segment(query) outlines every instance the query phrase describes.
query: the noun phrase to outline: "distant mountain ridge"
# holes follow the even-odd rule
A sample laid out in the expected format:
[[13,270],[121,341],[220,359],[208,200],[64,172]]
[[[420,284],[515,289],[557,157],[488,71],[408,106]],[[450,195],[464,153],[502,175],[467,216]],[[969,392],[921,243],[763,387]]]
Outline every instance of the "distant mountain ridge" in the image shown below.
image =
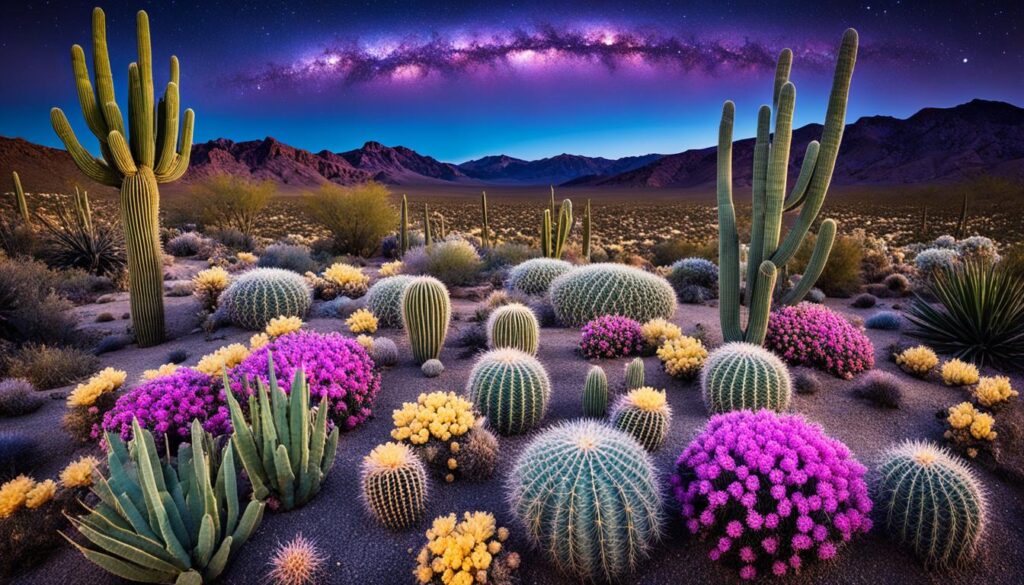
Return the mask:
[[458,168],[467,176],[485,181],[530,184],[559,184],[584,177],[612,175],[634,170],[662,158],[661,154],[651,154],[613,159],[598,157],[588,157],[563,153],[556,156],[533,161],[528,161],[503,155],[485,157],[460,164]]

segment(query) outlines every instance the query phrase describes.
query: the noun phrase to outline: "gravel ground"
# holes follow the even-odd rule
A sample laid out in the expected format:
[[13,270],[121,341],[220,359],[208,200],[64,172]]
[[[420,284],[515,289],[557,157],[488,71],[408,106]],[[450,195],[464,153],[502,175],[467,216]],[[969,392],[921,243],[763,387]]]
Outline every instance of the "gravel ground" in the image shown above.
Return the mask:
[[[576,580],[558,575],[539,554],[532,552],[508,510],[503,489],[508,469],[530,437],[501,438],[501,464],[495,477],[486,482],[445,484],[435,479],[430,489],[426,519],[413,529],[389,533],[367,516],[360,501],[358,471],[361,460],[375,445],[389,440],[392,411],[422,392],[438,390],[462,391],[474,360],[460,357],[462,349],[446,347],[442,356],[447,370],[438,378],[427,380],[410,360],[383,373],[383,388],[375,408],[376,417],[341,439],[336,463],[319,496],[305,508],[287,513],[267,513],[259,531],[241,551],[220,582],[237,584],[265,582],[268,560],[276,544],[300,533],[315,540],[330,559],[321,584],[395,585],[414,582],[410,572],[432,517],[453,512],[484,510],[496,513],[499,524],[512,529],[511,548],[525,554],[520,574],[524,584],[571,584]],[[968,569],[950,574],[927,574],[915,561],[876,532],[858,539],[831,563],[818,564],[785,582],[870,584],[889,583],[1020,583],[1024,556],[1024,491],[982,471],[978,472],[989,491],[990,518],[982,556]],[[868,331],[876,349],[877,367],[897,373],[907,386],[902,410],[882,410],[851,396],[850,383],[819,374],[825,388],[817,395],[795,395],[792,406],[849,446],[859,459],[870,467],[885,447],[904,438],[941,439],[942,427],[934,413],[963,399],[964,391],[902,375],[885,356],[885,347],[899,338],[897,333]],[[734,572],[723,570],[706,558],[706,545],[684,535],[678,519],[669,520],[665,540],[627,582],[645,585],[687,583],[725,583],[738,581]],[[201,355],[229,342],[245,342],[251,333],[232,328],[218,332],[219,339],[206,340],[201,332],[188,333],[194,326],[197,307],[189,297],[168,299],[169,327],[181,336],[159,347],[144,349],[131,347],[102,356],[102,363],[126,370],[130,380],[163,363],[169,350],[183,348],[189,352],[188,365],[194,365]],[[579,331],[564,329],[543,329],[539,358],[549,369],[554,390],[545,425],[576,417],[581,413],[580,393],[590,363],[574,353]],[[645,358],[648,384],[667,389],[674,415],[667,443],[654,457],[661,478],[671,473],[675,457],[707,420],[696,383],[680,383],[661,373],[657,358]],[[34,470],[37,477],[53,476],[73,457],[86,451],[57,429],[64,402],[54,400],[34,415],[2,421],[3,430],[28,433],[38,439],[45,457]],[[100,585],[119,582],[64,546],[44,564],[12,582],[30,584],[85,583]],[[712,343],[720,341],[716,307],[682,305],[673,320],[691,334],[698,322],[706,327]],[[80,309],[84,321],[106,310],[118,315],[127,309],[124,299],[105,305],[90,305]],[[624,359],[601,361],[613,389],[622,386]],[[452,334],[467,326],[475,305],[458,300]],[[312,319],[309,326],[320,331],[336,331],[344,327],[339,319]],[[846,314],[865,317],[885,307],[864,310],[850,309],[847,301],[828,301]],[[386,330],[378,333],[395,339],[403,356],[411,355],[402,331]],[[124,328],[124,321],[89,326]],[[1013,386],[1024,387],[1024,379],[1017,375]]]

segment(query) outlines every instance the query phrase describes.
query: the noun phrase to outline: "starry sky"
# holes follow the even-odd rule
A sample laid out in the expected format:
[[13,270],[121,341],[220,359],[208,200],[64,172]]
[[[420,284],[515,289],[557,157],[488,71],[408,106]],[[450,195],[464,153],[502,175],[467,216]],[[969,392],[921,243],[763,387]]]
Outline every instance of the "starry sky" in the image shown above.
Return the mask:
[[[1024,2],[920,0],[836,1],[829,0],[676,2],[666,0],[465,2],[454,0],[230,1],[137,0],[104,3],[116,86],[125,111],[127,64],[135,58],[134,13],[141,8],[150,12],[157,88],[167,82],[167,58],[175,53],[182,62],[182,103],[197,112],[196,140],[274,138],[310,150],[348,151],[369,140],[408,147],[451,163],[499,153],[529,159],[568,153],[610,157],[673,152],[714,144],[722,101],[737,102],[737,136],[752,135],[758,105],[770,101],[775,57],[784,46],[795,50],[792,78],[797,88],[796,125],[822,121],[835,53],[845,27],[860,31],[861,49],[851,92],[848,120],[879,114],[905,117],[927,106],[949,107],[978,97],[1024,104]],[[64,108],[81,137],[88,136],[75,96],[69,53],[71,43],[81,43],[90,57],[90,2],[24,0],[0,7],[0,133],[59,147],[46,113],[54,105]]]

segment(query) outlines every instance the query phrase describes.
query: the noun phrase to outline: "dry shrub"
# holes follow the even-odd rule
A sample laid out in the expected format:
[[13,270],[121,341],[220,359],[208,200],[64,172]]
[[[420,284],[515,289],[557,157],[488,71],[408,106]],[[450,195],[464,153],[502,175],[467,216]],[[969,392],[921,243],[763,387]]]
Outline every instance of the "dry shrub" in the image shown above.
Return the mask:
[[9,260],[0,258],[0,339],[16,344],[33,343],[56,345],[74,344],[81,341],[81,335],[76,329],[77,323],[70,311],[72,304],[55,292],[61,285],[61,274],[52,271],[40,262],[25,260]]
[[29,344],[23,347],[8,359],[7,370],[9,376],[26,379],[40,390],[47,390],[67,385],[87,377],[98,369],[99,363],[95,356],[78,348]]
[[693,257],[706,259],[714,262],[718,261],[718,246],[717,241],[713,240],[702,242],[695,242],[680,238],[662,241],[654,246],[652,262],[657,266],[668,266],[681,259]]
[[307,196],[306,203],[311,218],[331,231],[336,253],[368,257],[376,251],[384,237],[394,230],[399,220],[398,213],[390,201],[390,193],[384,185],[374,182],[346,188],[333,184],[326,184]]
[[203,179],[191,188],[193,201],[200,211],[199,215],[204,225],[211,226],[225,230],[229,229],[236,230],[245,236],[252,235],[257,222],[275,192],[276,188],[272,181],[254,181],[226,174],[219,174]]
[[[841,234],[836,236],[828,261],[815,285],[831,297],[847,298],[859,291],[862,283],[863,240],[855,236]],[[792,273],[802,274],[810,259],[817,235],[808,233],[790,265]]]

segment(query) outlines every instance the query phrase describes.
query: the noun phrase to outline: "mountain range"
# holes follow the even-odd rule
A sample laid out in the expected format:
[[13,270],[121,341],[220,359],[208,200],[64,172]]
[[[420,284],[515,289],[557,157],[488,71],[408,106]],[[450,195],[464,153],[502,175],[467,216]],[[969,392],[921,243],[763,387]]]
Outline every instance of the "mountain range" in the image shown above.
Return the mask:
[[[224,138],[194,145],[190,169],[182,180],[186,184],[220,172],[274,182],[291,189],[305,189],[329,182],[346,185],[373,180],[395,185],[551,185],[629,188],[682,188],[714,185],[716,175],[716,147],[689,150],[676,154],[652,154],[614,159],[564,154],[531,162],[503,155],[488,156],[459,164],[445,163],[402,146],[392,147],[369,141],[360,148],[344,152],[302,150],[269,137],[262,140],[235,142]],[[906,119],[883,116],[864,117],[846,126],[833,181],[837,184],[899,184],[959,180],[982,172],[1024,179],[1024,108],[997,101],[976,100],[951,108],[926,108]],[[17,138],[0,137],[0,173],[18,170],[27,191],[64,191],[73,180],[86,183],[65,151],[39,145]],[[734,179],[739,186],[750,182],[754,140],[750,138],[734,142]],[[807,143],[820,137],[821,125],[809,124],[794,130],[790,171],[795,175]]]

